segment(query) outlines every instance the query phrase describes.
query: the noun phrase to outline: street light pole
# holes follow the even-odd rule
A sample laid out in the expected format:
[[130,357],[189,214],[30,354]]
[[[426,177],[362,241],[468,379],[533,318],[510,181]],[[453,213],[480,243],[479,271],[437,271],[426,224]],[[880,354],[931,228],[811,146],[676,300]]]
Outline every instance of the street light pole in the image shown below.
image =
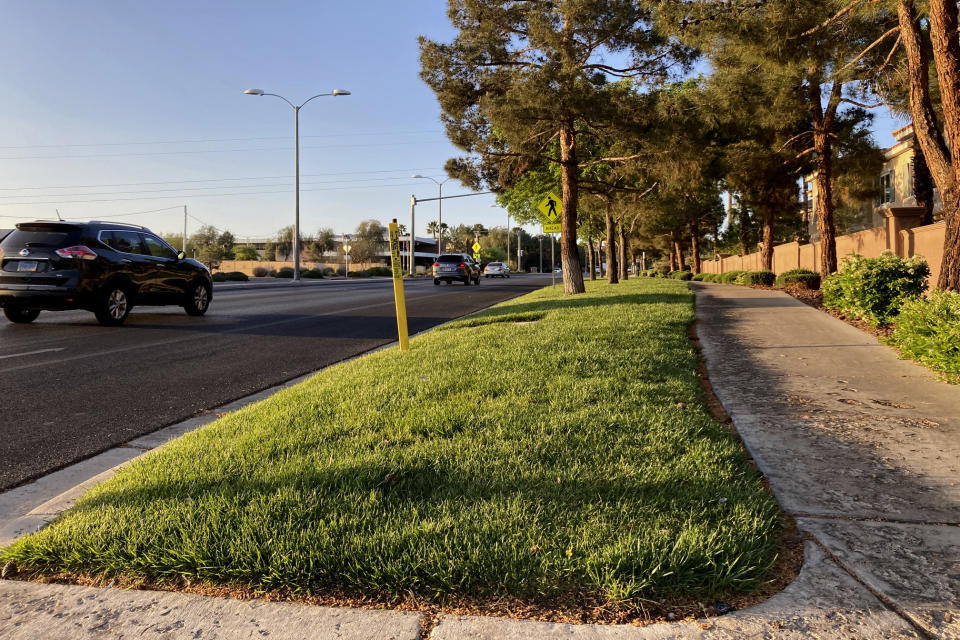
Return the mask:
[[450,180],[453,178],[448,178],[442,181],[438,181],[434,178],[417,174],[413,174],[410,178],[419,179],[427,179],[432,181],[437,184],[439,189],[438,196],[438,235],[437,252],[438,258],[442,251],[442,236],[443,232],[442,221],[442,187],[445,182]]
[[329,93],[318,94],[311,97],[300,104],[296,105],[286,98],[278,94],[267,93],[260,89],[246,89],[243,94],[258,96],[271,96],[279,98],[293,108],[295,116],[295,219],[293,244],[294,262],[294,273],[293,280],[300,281],[300,217],[299,213],[300,201],[299,141],[299,110],[316,97],[350,95],[350,91],[335,89]]

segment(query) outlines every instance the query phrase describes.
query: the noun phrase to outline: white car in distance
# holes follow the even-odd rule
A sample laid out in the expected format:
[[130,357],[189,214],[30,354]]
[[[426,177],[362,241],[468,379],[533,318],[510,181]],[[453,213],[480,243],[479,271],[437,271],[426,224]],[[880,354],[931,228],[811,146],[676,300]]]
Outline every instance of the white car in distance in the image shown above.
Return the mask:
[[499,262],[492,262],[487,264],[484,270],[484,277],[488,278],[493,277],[510,278],[510,269],[505,263]]

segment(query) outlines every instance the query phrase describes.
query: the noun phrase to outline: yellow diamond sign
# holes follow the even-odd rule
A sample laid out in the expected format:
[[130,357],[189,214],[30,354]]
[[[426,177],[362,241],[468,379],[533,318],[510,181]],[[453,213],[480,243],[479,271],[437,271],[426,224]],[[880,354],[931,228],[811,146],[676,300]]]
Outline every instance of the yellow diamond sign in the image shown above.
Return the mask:
[[550,192],[537,206],[538,210],[544,215],[547,220],[552,222],[558,220],[560,216],[561,199],[552,192]]
[[478,241],[477,243],[476,240],[472,246],[473,251],[476,253],[480,251],[481,250],[481,246]]

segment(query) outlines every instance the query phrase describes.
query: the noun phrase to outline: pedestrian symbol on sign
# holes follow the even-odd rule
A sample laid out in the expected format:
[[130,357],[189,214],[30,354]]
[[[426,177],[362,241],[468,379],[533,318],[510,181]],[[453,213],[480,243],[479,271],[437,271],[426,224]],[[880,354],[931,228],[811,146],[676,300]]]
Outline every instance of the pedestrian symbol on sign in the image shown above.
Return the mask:
[[537,208],[544,216],[549,221],[555,221],[560,217],[560,213],[558,206],[562,200],[551,192],[540,202]]

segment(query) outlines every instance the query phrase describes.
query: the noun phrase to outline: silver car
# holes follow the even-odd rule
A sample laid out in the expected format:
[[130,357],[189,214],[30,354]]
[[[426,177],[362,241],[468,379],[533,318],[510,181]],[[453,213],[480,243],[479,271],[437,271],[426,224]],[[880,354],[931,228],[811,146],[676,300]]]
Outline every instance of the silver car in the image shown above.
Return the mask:
[[488,278],[493,277],[510,278],[510,269],[505,263],[499,262],[492,262],[487,264],[484,270],[484,277]]

